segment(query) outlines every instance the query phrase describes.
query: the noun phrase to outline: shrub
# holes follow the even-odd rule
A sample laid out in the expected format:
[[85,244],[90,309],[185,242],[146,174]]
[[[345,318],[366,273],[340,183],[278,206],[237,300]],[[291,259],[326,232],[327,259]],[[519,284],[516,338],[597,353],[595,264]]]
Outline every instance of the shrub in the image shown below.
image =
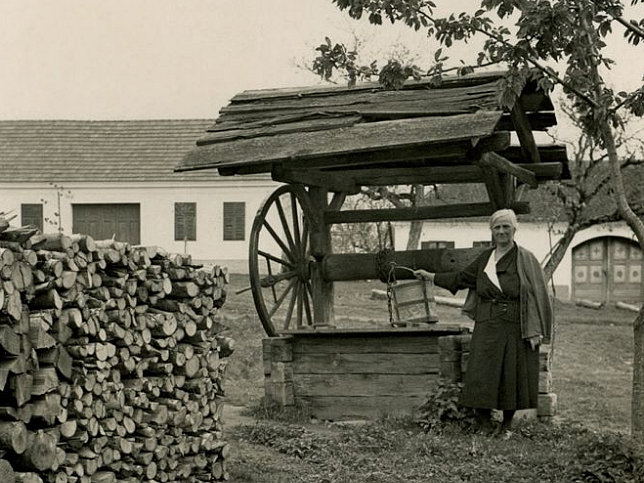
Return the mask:
[[311,418],[308,406],[303,403],[297,403],[293,406],[284,407],[274,402],[262,398],[258,404],[248,408],[248,414],[253,417],[259,420],[268,420],[292,423],[299,423],[301,424],[309,422]]
[[240,431],[242,438],[251,443],[270,447],[281,453],[296,457],[302,459],[311,459],[316,460],[323,457],[327,452],[327,445],[325,440],[314,433],[302,427],[286,424],[264,423],[260,423],[253,426],[246,426],[241,428]]
[[473,426],[475,419],[475,414],[473,409],[462,406],[459,403],[462,391],[462,383],[455,383],[441,380],[425,402],[419,407],[419,424],[425,431],[436,430],[440,431],[446,424],[456,424],[462,428],[468,429]]
[[609,482],[639,482],[644,481],[644,474],[631,446],[623,436],[609,433],[598,434],[589,432],[578,440],[577,463],[573,469],[574,481],[598,483]]

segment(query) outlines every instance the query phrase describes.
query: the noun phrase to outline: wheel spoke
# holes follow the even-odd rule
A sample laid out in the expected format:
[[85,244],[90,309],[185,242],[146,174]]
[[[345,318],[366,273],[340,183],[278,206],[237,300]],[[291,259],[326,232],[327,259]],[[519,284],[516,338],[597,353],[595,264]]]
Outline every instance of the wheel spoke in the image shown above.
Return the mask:
[[[271,284],[270,286],[275,302],[277,302],[277,296],[275,288],[275,284]],[[266,260],[267,264],[268,274],[269,272],[269,277],[273,277],[272,270],[270,262],[270,260]]]
[[296,283],[298,279],[294,278],[290,280],[288,285],[284,292],[282,293],[276,303],[271,309],[268,315],[271,317],[275,314],[281,305],[293,288]]
[[283,251],[288,257],[289,259],[293,260],[294,257],[289,248],[278,235],[268,222],[267,220],[263,220],[263,224],[267,230],[278,244]]
[[267,259],[286,266],[290,268],[295,268],[295,266],[290,262],[264,251],[260,250],[258,250],[258,254],[266,258]]
[[303,300],[305,288],[304,288],[303,284],[299,283],[297,289],[297,327],[298,329],[302,327],[303,311]]
[[306,280],[305,282],[307,291],[311,299],[312,302],[313,300],[313,295],[312,288],[311,284],[309,280]]
[[294,290],[292,293],[289,305],[287,312],[285,322],[285,326],[284,324],[285,329],[289,329],[290,323],[295,305],[296,299],[297,299],[297,295]]
[[302,259],[306,259],[307,258],[307,254],[309,238],[309,225],[308,221],[304,218],[303,223],[302,242],[301,247],[301,251],[300,251]]
[[279,282],[285,280],[298,276],[298,271],[288,271],[284,272],[274,275],[270,274],[260,279],[260,286],[265,288],[273,286]]
[[299,250],[301,249],[302,241],[300,236],[300,232],[298,212],[297,208],[298,204],[296,194],[292,192],[290,193],[291,199],[291,207],[293,222],[294,236],[296,244],[296,248]]
[[305,311],[308,325],[311,326],[313,325],[311,310],[311,308],[308,295],[307,293],[308,289],[308,281],[305,281],[302,286],[302,289],[304,304]]
[[275,201],[275,202],[280,219],[282,223],[283,229],[288,243],[292,253],[295,254],[297,253],[297,248],[293,240],[286,216],[282,205],[279,196]]

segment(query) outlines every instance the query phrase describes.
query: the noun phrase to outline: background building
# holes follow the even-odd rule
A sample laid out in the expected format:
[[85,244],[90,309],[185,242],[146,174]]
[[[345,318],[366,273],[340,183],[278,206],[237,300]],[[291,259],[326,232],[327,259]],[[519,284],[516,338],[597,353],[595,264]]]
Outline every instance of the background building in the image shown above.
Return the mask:
[[[253,218],[260,202],[279,185],[265,175],[219,176],[216,170],[176,173],[172,170],[214,121],[210,120],[144,120],[140,121],[0,121],[0,210],[17,214],[17,225],[33,224],[45,231],[61,230],[65,233],[87,233],[98,239],[115,237],[133,244],[158,245],[171,252],[190,253],[196,261],[224,263],[234,272],[247,272],[248,237]],[[583,298],[608,302],[642,300],[642,254],[629,228],[623,222],[595,226],[578,233],[553,277],[558,298]],[[421,238],[421,248],[464,248],[489,243],[489,227],[484,219],[425,221]],[[543,198],[532,194],[532,214],[522,216],[516,239],[543,261],[565,227],[563,223],[547,224]],[[395,247],[405,249],[409,227],[400,222],[395,229]]]

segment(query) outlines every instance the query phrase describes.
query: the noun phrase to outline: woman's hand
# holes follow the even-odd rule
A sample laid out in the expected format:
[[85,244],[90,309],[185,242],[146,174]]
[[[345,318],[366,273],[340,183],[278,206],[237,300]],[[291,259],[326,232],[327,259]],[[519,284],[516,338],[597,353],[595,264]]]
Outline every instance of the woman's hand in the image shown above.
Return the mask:
[[413,272],[413,273],[416,278],[422,280],[428,280],[433,282],[435,274],[422,269],[418,269]]
[[527,340],[532,350],[534,350],[538,348],[543,338],[543,336],[539,335],[528,338]]

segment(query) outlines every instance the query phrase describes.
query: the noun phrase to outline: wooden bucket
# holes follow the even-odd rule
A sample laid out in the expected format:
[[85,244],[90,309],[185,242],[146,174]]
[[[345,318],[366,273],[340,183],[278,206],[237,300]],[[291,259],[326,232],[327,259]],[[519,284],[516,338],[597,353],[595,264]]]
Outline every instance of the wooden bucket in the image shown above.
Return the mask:
[[436,315],[436,304],[433,292],[433,285],[432,281],[415,280],[413,281],[397,281],[393,283],[391,288],[392,296],[392,311],[393,319],[392,324],[396,327],[413,326],[428,323],[435,323],[439,321]]

